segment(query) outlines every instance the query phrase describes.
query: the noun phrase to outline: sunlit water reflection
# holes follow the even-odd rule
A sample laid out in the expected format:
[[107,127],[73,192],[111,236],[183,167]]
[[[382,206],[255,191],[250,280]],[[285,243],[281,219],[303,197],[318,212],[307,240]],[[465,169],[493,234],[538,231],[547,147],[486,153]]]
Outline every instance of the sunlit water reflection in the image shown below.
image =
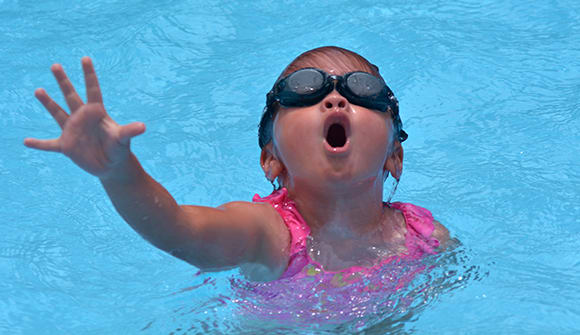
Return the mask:
[[[408,1],[384,3],[373,1],[296,2],[94,1],[87,2],[0,0],[0,114],[0,178],[2,209],[0,244],[0,334],[87,334],[182,333],[235,334],[332,332],[450,334],[576,334],[580,332],[580,205],[580,137],[580,2],[576,1]],[[131,144],[146,170],[169,190],[180,203],[215,206],[233,200],[251,200],[253,193],[268,194],[271,189],[258,165],[257,126],[267,92],[284,66],[304,49],[333,44],[356,50],[376,64],[399,100],[404,128],[407,132],[403,178],[393,199],[427,207],[466,247],[413,264],[397,264],[365,282],[384,281],[384,291],[365,291],[364,282],[338,287],[317,287],[314,280],[274,288],[245,282],[236,271],[195,275],[198,270],[155,249],[129,228],[115,212],[98,182],[62,157],[23,149],[23,137],[58,137],[58,127],[33,97],[34,88],[43,87],[65,106],[48,68],[54,62],[62,63],[83,96],[79,58],[88,54],[95,62],[108,111],[120,123],[144,121],[148,130]],[[410,273],[421,268],[401,289],[387,290],[395,273]],[[316,325],[303,321],[306,316],[317,320]]]
[[[231,331],[247,334],[258,333],[279,334],[301,332],[316,334],[349,334],[361,332],[367,334],[406,333],[405,322],[415,320],[423,309],[427,308],[443,294],[450,294],[475,281],[481,281],[488,276],[487,265],[474,265],[467,249],[459,248],[416,261],[398,261],[362,277],[350,284],[340,280],[327,281],[321,273],[299,279],[293,278],[264,283],[250,282],[239,276],[230,276],[228,289],[200,301],[198,291],[216,286],[216,279],[209,274],[198,273],[194,284],[175,293],[181,300],[190,302],[175,309],[174,313],[181,316],[180,327],[173,329],[174,334],[194,334],[199,331],[219,334]],[[154,332],[164,329],[165,325],[150,321],[143,330]],[[196,301],[189,301],[187,297]]]

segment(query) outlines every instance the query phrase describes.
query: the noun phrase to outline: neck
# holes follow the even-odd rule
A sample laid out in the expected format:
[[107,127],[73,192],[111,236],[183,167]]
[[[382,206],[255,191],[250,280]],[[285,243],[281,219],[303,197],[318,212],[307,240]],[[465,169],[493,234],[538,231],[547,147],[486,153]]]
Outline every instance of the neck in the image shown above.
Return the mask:
[[358,241],[376,238],[376,233],[382,222],[384,216],[383,201],[382,203],[383,187],[382,178],[375,178],[352,185],[330,185],[326,187],[318,185],[314,186],[295,183],[288,188],[289,195],[294,200],[299,211],[309,225],[313,239],[331,244],[336,244],[342,241]]

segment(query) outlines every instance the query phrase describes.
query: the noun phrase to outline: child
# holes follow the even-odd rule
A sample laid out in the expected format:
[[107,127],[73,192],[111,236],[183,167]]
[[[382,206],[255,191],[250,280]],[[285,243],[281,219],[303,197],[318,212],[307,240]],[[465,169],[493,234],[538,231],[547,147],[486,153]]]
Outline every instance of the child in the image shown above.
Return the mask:
[[121,127],[105,111],[97,78],[90,58],[84,56],[82,63],[85,79],[87,102],[83,103],[60,65],[50,67],[70,108],[70,115],[52,100],[43,89],[37,89],[35,95],[62,128],[61,137],[52,140],[25,139],[24,144],[32,148],[63,153],[84,170],[99,178],[116,209],[129,225],[155,246],[205,271],[216,271],[239,267],[250,280],[267,281],[322,272],[335,273],[363,272],[396,259],[421,257],[445,246],[449,240],[449,232],[426,210],[410,204],[382,202],[383,184],[390,173],[398,182],[402,172],[403,149],[400,143],[406,139],[398,112],[398,102],[378,72],[378,68],[356,53],[337,47],[322,47],[303,53],[285,69],[267,96],[267,103],[259,127],[260,163],[267,179],[281,186],[263,199],[256,195],[253,202],[231,202],[215,208],[177,204],[171,195],[145,172],[130,148],[130,139],[145,132],[145,124],[136,122]]

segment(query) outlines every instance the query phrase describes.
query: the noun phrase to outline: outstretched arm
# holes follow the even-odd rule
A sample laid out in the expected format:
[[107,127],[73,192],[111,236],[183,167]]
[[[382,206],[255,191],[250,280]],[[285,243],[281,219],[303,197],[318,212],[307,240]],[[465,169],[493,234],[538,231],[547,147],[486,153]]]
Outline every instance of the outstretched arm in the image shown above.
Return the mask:
[[261,264],[270,270],[266,276],[252,279],[263,280],[276,279],[283,271],[287,263],[288,232],[274,209],[270,205],[242,202],[230,203],[218,208],[195,206],[179,206],[168,192],[145,172],[136,158],[130,150],[130,139],[145,132],[145,124],[137,122],[122,126],[118,124],[105,112],[98,80],[90,58],[84,56],[82,63],[85,78],[87,102],[83,102],[60,65],[56,64],[51,67],[70,110],[70,115],[47,95],[43,89],[36,90],[35,95],[62,128],[61,136],[57,139],[45,140],[26,138],[23,144],[34,149],[63,153],[85,171],[99,178],[116,209],[129,225],[154,245],[204,270],[219,270],[250,263]]
[[124,219],[130,225],[146,239],[159,248],[205,271],[218,271],[253,263],[266,267],[269,271],[249,273],[250,279],[263,281],[277,279],[284,271],[288,262],[289,248],[289,234],[277,212],[267,203],[231,202],[216,208],[200,206],[178,205],[169,193],[143,170],[133,154],[122,168],[124,171],[115,173],[114,177],[100,180],[117,210]]

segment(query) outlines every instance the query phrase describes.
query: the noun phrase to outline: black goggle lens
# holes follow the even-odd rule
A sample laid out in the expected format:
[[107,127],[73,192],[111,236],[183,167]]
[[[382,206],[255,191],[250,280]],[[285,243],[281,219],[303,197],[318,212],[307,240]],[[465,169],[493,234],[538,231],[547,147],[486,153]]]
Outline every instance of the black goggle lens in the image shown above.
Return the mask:
[[351,92],[356,95],[360,97],[374,97],[379,95],[385,86],[379,79],[374,76],[364,73],[357,72],[359,73],[353,73],[346,78],[346,85]]
[[287,89],[289,89],[294,93],[301,95],[306,95],[314,93],[318,91],[323,87],[325,82],[325,78],[323,74],[316,70],[312,69],[305,69],[296,72],[292,74],[286,79],[286,83]]

